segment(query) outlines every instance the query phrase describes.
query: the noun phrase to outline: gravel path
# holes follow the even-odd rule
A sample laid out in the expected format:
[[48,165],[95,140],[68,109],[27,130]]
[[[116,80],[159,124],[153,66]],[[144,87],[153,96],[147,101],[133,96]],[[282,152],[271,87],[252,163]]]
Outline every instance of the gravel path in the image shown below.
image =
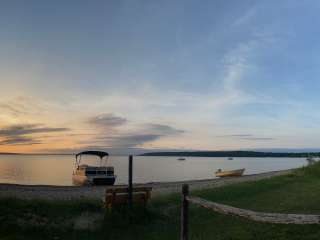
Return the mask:
[[[0,197],[15,197],[25,199],[47,199],[56,200],[87,199],[102,199],[104,195],[106,187],[104,186],[58,186],[36,185],[1,184],[0,185]],[[135,186],[153,186],[152,195],[157,196],[181,191],[181,186],[186,183],[190,185],[191,190],[214,188],[228,185],[241,182],[254,181],[287,174],[294,170],[283,170],[281,171],[276,171],[250,175],[246,175],[241,177],[235,177],[215,179],[196,180],[175,182],[156,182],[145,184],[138,184]]]

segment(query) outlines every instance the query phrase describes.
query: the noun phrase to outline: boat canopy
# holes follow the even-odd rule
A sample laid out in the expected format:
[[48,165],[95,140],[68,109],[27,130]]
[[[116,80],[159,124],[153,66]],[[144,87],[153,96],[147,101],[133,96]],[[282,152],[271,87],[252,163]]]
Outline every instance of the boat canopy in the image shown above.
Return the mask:
[[101,159],[106,156],[110,156],[109,155],[107,152],[99,151],[84,151],[77,154],[76,155],[76,159],[78,156],[85,155],[92,155],[100,157]]

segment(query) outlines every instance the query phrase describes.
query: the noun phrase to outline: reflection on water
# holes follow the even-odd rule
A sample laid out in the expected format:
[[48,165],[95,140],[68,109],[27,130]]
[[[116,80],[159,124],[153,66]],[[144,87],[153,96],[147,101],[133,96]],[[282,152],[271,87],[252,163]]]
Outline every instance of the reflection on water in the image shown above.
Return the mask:
[[[186,158],[186,161],[179,161],[174,157],[146,157],[136,156],[134,159],[134,182],[139,183],[165,181],[178,181],[185,180],[214,178],[214,172],[218,169],[229,170],[241,168],[246,168],[245,174],[251,174],[277,170],[281,170],[299,167],[308,164],[304,158],[235,158],[231,161],[226,158],[212,158],[198,157]],[[0,155],[0,183],[7,183],[30,184],[67,185],[72,185],[72,174],[74,167],[74,156],[56,155],[41,156],[27,155]],[[128,156],[111,156],[109,160],[109,164],[115,167],[115,173],[117,176],[116,184],[127,182],[128,166]],[[84,159],[83,163],[94,163],[98,161],[94,158],[89,157]]]

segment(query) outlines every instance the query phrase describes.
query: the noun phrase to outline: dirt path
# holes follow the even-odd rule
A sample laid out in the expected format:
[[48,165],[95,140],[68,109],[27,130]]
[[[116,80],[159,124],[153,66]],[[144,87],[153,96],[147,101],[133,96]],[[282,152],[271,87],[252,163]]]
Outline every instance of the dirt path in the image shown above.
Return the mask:
[[[105,186],[85,186],[81,187],[77,186],[58,186],[36,185],[1,184],[0,185],[0,197],[15,197],[25,199],[47,199],[56,200],[87,199],[102,199],[105,192]],[[241,182],[254,181],[287,174],[294,170],[284,170],[280,171],[276,171],[250,175],[246,175],[241,177],[235,177],[219,179],[213,179],[197,180],[174,182],[157,182],[145,184],[139,184],[139,186],[144,185],[153,187],[152,195],[155,196],[182,191],[181,190],[181,186],[186,183],[190,185],[191,190],[198,189],[215,188]]]

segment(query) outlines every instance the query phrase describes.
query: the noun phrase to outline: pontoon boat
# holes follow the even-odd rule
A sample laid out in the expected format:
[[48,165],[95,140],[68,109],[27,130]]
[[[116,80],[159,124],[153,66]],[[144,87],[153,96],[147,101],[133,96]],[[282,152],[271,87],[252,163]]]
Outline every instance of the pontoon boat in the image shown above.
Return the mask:
[[[75,169],[73,173],[73,183],[76,185],[113,185],[115,181],[116,177],[114,174],[114,167],[110,166],[106,166],[109,154],[107,152],[95,151],[86,151],[76,154]],[[91,155],[96,156],[100,158],[100,166],[92,166],[84,164],[81,164],[81,157],[84,155]]]

